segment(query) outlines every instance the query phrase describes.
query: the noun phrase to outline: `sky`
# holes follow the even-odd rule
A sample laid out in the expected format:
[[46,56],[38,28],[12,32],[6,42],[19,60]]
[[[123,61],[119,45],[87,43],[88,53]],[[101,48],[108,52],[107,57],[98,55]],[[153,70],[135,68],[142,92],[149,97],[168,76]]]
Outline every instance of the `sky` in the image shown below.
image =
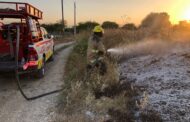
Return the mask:
[[[114,21],[121,25],[131,22],[136,23],[134,24],[139,25],[144,17],[150,13],[153,12],[168,12],[170,15],[170,19],[174,24],[181,20],[183,20],[190,19],[190,0],[76,0],[77,6],[77,22],[92,21],[96,21],[100,23],[104,21]],[[8,1],[27,2],[35,6],[44,12],[44,16],[42,21],[40,22],[43,23],[53,23],[59,20],[61,20],[61,0],[0,0],[1,1]],[[69,26],[72,26],[74,22],[73,21],[74,16],[73,11],[74,8],[73,3],[74,0],[64,0],[64,16]]]

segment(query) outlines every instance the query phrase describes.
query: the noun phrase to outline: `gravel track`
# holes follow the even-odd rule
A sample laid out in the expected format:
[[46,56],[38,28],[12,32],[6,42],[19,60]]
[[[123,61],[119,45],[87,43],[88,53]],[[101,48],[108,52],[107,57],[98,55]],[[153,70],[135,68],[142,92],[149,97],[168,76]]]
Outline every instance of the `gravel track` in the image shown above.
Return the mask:
[[[0,77],[0,122],[46,122],[51,121],[51,120],[54,115],[54,110],[59,93],[48,96],[32,101],[26,101],[21,95],[17,88],[16,84],[14,80],[14,75],[10,73],[11,74],[1,74]],[[28,96],[31,96],[40,94],[51,91],[56,89],[60,89],[64,82],[63,81],[64,66],[67,58],[72,48],[72,46],[58,52],[55,57],[55,61],[53,62],[48,62],[47,65],[47,69],[46,76],[42,79],[38,79],[32,78],[28,76],[24,76],[23,80],[21,82],[25,92],[26,92]],[[55,47],[57,51],[58,50],[64,46],[72,43],[68,43],[66,44],[59,44]]]

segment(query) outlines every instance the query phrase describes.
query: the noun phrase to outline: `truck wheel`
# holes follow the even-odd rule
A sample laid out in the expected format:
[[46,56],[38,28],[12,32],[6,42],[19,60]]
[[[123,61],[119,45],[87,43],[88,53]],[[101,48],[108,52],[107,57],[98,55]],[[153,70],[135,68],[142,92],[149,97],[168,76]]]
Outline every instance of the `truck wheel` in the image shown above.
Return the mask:
[[46,62],[44,57],[41,69],[38,70],[37,75],[38,78],[43,78],[45,76],[46,68]]
[[50,58],[49,57],[49,61],[54,61],[54,46],[53,48],[53,52]]

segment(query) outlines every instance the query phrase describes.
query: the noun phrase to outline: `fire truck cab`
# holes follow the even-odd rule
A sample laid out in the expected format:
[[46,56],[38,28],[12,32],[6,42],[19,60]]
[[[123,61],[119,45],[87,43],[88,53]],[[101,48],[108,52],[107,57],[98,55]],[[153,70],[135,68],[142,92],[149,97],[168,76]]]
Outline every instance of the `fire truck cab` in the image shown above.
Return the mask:
[[46,30],[46,29],[40,26],[39,21],[39,20],[42,19],[43,12],[31,5],[27,3],[13,2],[0,2],[0,57],[0,71],[14,71],[16,67],[15,61],[16,59],[18,60],[19,70],[22,71],[37,71],[37,75],[42,78],[45,74],[45,63],[49,60],[53,60],[54,46],[53,36],[49,35]]

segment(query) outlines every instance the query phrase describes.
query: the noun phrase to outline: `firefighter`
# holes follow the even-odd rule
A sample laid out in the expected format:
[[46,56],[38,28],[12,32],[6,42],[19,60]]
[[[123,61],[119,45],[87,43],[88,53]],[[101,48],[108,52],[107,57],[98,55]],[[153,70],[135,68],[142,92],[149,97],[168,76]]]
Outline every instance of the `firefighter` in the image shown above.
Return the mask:
[[107,71],[106,65],[104,61],[104,57],[106,52],[105,49],[104,45],[103,45],[101,37],[102,39],[104,32],[104,31],[102,27],[100,26],[95,26],[94,30],[93,28],[93,33],[91,37],[89,38],[88,42],[87,59],[87,72],[88,72],[96,68],[99,69],[99,73],[102,75],[104,75]]

